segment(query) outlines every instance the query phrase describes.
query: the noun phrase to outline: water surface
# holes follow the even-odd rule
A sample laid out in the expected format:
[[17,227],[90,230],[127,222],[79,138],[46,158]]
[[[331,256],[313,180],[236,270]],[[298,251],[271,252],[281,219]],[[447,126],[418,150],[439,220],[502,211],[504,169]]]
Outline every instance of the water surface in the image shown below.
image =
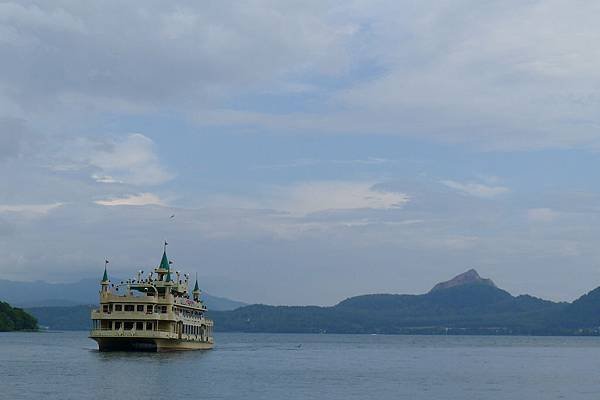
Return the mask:
[[100,353],[85,332],[46,332],[42,333],[0,333],[0,399],[155,399],[159,398],[236,399],[412,399],[597,399],[600,395],[600,338],[445,336],[419,336],[220,334],[216,336],[217,345],[214,350],[202,352],[148,353]]

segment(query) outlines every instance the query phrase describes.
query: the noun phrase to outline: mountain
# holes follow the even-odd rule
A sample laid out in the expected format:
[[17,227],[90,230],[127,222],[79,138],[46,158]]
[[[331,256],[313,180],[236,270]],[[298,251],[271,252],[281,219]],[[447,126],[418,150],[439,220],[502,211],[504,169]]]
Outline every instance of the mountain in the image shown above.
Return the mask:
[[34,330],[37,329],[37,322],[35,318],[20,308],[13,308],[8,303],[0,302],[0,331],[30,330]]
[[[292,333],[357,333],[404,334],[494,334],[549,335],[600,335],[600,288],[595,289],[571,303],[558,303],[526,295],[514,296],[493,284],[492,280],[481,278],[473,269],[450,280],[437,285],[428,293],[415,295],[399,294],[373,294],[350,297],[331,307],[307,306],[277,306],[254,304],[226,311],[209,310],[209,316],[215,320],[215,331]],[[69,307],[39,307],[28,309],[39,321],[40,325],[55,329],[88,329],[91,306]]]
[[490,279],[485,279],[480,277],[478,273],[475,269],[470,269],[463,273],[458,275],[451,279],[447,281],[436,284],[431,290],[432,292],[453,287],[458,286],[469,284],[478,284],[496,287],[495,283]]
[[[99,283],[97,279],[84,279],[74,283],[59,283],[55,284],[42,281],[26,282],[21,282],[5,280],[0,280],[0,299],[19,306],[26,308],[53,306],[58,306],[56,307],[95,304],[98,302]],[[218,310],[231,310],[246,305],[245,303],[204,293],[203,292],[202,299],[209,309]]]
[[255,305],[244,307],[231,311],[209,313],[215,320],[215,329],[221,331],[264,332],[290,332],[369,333],[395,334],[404,333],[447,333],[449,329],[454,333],[492,333],[499,334],[516,333],[527,334],[540,333],[545,327],[549,316],[565,307],[565,303],[556,303],[529,296],[514,296],[480,278],[445,287],[435,285],[439,288],[423,295],[405,295],[383,294],[364,295],[349,298],[332,307],[296,306],[297,307]]
[[600,327],[600,286],[579,298],[564,308],[560,314],[552,321],[554,325],[573,329],[592,328]]

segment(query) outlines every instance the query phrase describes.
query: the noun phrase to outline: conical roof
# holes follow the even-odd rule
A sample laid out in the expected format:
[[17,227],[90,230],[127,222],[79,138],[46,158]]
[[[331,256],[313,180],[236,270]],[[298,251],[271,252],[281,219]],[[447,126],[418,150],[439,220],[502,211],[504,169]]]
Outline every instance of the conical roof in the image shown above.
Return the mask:
[[164,249],[161,261],[159,268],[167,271],[165,281],[167,282],[171,282],[170,267],[170,262],[166,254],[166,247],[167,243],[165,241],[165,249]]
[[170,270],[170,264],[166,254],[166,250],[164,250],[160,265],[160,267],[161,269]]

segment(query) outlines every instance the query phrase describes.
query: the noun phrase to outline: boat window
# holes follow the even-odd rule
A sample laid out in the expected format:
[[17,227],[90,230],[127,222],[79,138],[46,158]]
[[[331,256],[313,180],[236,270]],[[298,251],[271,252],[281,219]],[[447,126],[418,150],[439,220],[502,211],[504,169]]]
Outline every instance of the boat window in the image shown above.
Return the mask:
[[134,305],[128,304],[127,303],[124,307],[124,311],[129,312],[134,311]]
[[150,330],[149,331],[153,330],[153,326],[152,322],[147,322],[146,325],[146,330]]
[[143,330],[143,324],[144,326],[143,322],[136,322],[136,330],[140,330],[139,331]]
[[132,330],[134,325],[133,322],[124,322],[124,330]]
[[116,304],[115,307],[115,311],[122,311],[122,305],[120,304]]
[[166,313],[167,311],[167,306],[162,306],[161,309],[161,313]]
[[103,311],[104,313],[108,313],[108,305],[103,305]]
[[153,306],[151,305],[147,305],[147,313],[152,313],[153,310]]
[[137,305],[137,311],[139,312],[143,312],[144,310],[144,305]]
[[115,330],[117,330],[121,329],[121,322],[119,321],[115,321]]

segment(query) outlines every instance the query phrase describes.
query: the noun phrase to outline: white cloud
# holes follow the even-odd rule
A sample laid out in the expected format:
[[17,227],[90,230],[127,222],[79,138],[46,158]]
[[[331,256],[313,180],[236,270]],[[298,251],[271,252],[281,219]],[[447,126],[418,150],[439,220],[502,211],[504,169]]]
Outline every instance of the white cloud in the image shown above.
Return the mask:
[[166,205],[162,199],[156,195],[151,193],[141,193],[139,194],[133,194],[128,196],[95,201],[95,203],[100,205],[107,206],[136,206],[155,205],[159,205],[163,206]]
[[10,213],[35,214],[47,214],[52,210],[57,208],[63,205],[63,203],[53,203],[49,204],[0,204],[0,213]]
[[111,176],[107,175],[103,175],[93,174],[92,177],[96,182],[103,183],[123,183],[125,182],[121,181],[115,179]]
[[307,214],[321,211],[359,209],[367,208],[372,209],[386,209],[403,207],[409,200],[409,196],[403,193],[379,190],[373,189],[375,182],[318,181],[298,183],[288,187],[279,187],[274,189],[272,193],[272,200],[268,201],[273,208],[299,214]]
[[[176,109],[178,114],[196,119],[201,126],[217,125],[244,130],[284,132],[390,134],[432,138],[439,141],[468,142],[484,147],[509,149],[600,146],[597,85],[600,80],[600,51],[588,44],[600,40],[600,31],[594,18],[600,6],[590,1],[577,7],[558,1],[537,2],[509,1],[494,3],[471,0],[456,2],[425,1],[408,5],[404,2],[381,1],[376,8],[368,1],[309,1],[298,3],[253,1],[233,6],[222,1],[210,5],[104,1],[100,7],[79,6],[72,2],[0,3],[0,89],[0,103],[10,105],[12,116],[28,116],[39,127],[71,127],[74,121],[97,115],[151,115]],[[268,113],[253,105],[274,102],[285,107],[288,93],[300,107]],[[323,76],[329,76],[331,84],[323,84]],[[231,103],[244,104],[229,110]]]
[[449,187],[457,190],[465,194],[477,197],[484,198],[492,198],[502,194],[508,193],[510,191],[509,188],[502,186],[491,186],[478,183],[463,183],[455,181],[449,180],[444,180],[440,182]]
[[138,133],[134,133],[118,138],[97,138],[93,139],[81,138],[66,146],[61,152],[60,158],[53,167],[54,170],[86,170],[90,169],[94,171],[90,177],[100,183],[120,183],[141,186],[159,185],[173,178],[172,174],[168,171],[159,158],[154,143],[150,138]]
[[560,213],[556,211],[549,208],[535,208],[527,210],[527,216],[529,221],[536,222],[551,222],[557,219],[560,215]]
[[273,186],[266,189],[254,197],[244,197],[229,195],[222,195],[214,196],[204,205],[223,207],[253,209],[269,209],[293,214],[299,216],[317,212],[366,209],[382,210],[400,208],[411,200],[406,193],[375,189],[376,182],[348,181],[307,181],[284,186]]

